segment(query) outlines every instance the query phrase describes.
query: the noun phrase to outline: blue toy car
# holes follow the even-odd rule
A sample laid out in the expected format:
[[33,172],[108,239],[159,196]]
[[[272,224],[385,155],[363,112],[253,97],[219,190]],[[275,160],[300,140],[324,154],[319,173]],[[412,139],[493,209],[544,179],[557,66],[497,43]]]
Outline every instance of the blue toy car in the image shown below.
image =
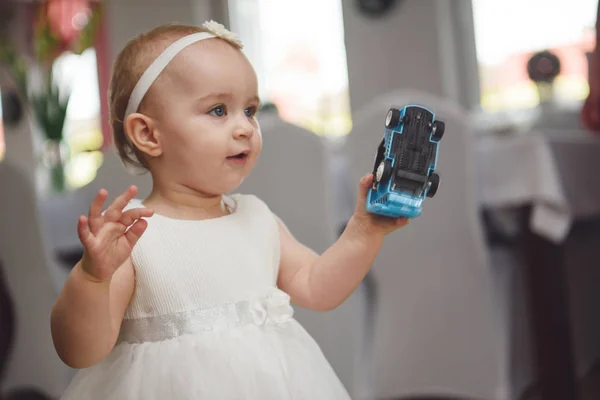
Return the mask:
[[437,191],[440,181],[439,175],[435,173],[438,151],[438,144],[444,134],[445,128],[444,122],[435,119],[434,113],[426,108],[418,105],[407,105],[401,109],[391,108],[386,116],[385,125],[385,135],[378,148],[373,171],[373,184],[368,193],[366,208],[368,212],[391,217],[402,217],[413,218],[421,215],[424,197],[433,197]]

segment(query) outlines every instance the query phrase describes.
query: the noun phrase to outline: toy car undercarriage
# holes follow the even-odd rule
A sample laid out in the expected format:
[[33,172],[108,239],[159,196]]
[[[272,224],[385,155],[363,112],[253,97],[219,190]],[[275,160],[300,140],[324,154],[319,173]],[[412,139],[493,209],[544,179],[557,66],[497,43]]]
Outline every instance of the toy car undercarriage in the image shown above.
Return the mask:
[[384,160],[385,150],[385,137],[382,141],[378,150],[378,156],[375,165],[375,171],[374,190],[379,182],[385,182],[392,176],[392,183],[391,190],[398,190],[412,193],[415,196],[420,196],[428,187],[427,196],[433,197],[439,185],[439,175],[434,172],[437,150],[437,146],[443,135],[445,128],[443,121],[433,121],[433,114],[425,109],[415,106],[406,108],[405,114],[401,119],[399,110],[391,108],[386,118],[386,128],[391,130],[396,128],[401,121],[403,126],[402,133],[392,132],[391,137],[391,147],[388,153],[390,157],[395,157],[395,163],[389,158]]
[[[393,108],[389,110],[385,120],[386,133],[378,148],[373,172],[374,176],[371,199],[379,203],[379,211],[391,197],[387,194],[402,194],[403,198],[399,200],[411,203],[420,209],[420,200],[416,206],[417,200],[427,197],[432,197],[436,194],[440,181],[439,175],[435,171],[437,161],[438,143],[441,139],[445,130],[445,124],[441,121],[434,119],[434,114],[423,106],[405,106],[401,110]],[[392,215],[392,211],[380,213]]]

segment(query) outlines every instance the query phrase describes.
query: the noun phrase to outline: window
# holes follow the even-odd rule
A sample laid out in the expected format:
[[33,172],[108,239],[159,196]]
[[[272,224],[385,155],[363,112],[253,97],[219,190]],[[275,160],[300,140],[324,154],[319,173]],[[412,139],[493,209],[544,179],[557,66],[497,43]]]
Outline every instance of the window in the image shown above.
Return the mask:
[[505,0],[501,1],[473,0],[473,6],[477,55],[480,73],[481,103],[483,109],[489,112],[536,107],[540,103],[536,87],[528,78],[526,67],[529,57],[537,51],[550,50],[559,57],[561,64],[561,73],[555,81],[554,91],[556,100],[562,103],[575,103],[584,99],[588,92],[586,52],[591,50],[595,43],[595,26],[598,4],[598,0],[574,0],[570,2],[563,0]]
[[101,128],[100,103],[96,54],[94,48],[89,48],[80,55],[69,53],[62,54],[54,63],[53,72],[59,88],[65,88],[71,92],[64,129],[64,137],[70,153],[69,160],[65,170],[67,185],[72,188],[78,188],[86,185],[94,179],[103,159],[101,148],[103,141],[103,136]]
[[254,66],[258,76],[261,100],[276,105],[282,120],[299,125],[321,135],[345,135],[351,130],[351,122],[348,83],[341,0],[229,0],[229,12],[232,30],[238,33],[244,44],[244,51]]

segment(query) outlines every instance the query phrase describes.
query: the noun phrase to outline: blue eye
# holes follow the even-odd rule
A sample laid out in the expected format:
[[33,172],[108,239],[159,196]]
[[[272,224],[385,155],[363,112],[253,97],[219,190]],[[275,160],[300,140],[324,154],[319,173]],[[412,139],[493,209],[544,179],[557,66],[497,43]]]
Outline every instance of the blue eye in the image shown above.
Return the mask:
[[210,111],[210,114],[215,115],[213,116],[221,117],[225,115],[225,108],[222,106],[217,106]]
[[257,110],[256,107],[250,107],[245,110],[246,117],[253,117],[256,113]]

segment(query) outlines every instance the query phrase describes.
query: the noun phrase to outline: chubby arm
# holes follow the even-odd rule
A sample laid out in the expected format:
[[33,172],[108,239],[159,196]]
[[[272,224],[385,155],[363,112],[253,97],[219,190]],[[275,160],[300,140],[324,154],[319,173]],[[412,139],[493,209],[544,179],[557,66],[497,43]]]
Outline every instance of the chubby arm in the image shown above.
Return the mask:
[[60,358],[69,366],[75,368],[84,368],[94,365],[106,356],[113,348],[118,337],[120,326],[134,289],[135,275],[130,256],[134,246],[148,226],[145,218],[152,217],[153,211],[145,208],[123,210],[137,192],[137,188],[132,186],[116,199],[103,215],[102,208],[108,194],[105,190],[100,190],[90,208],[88,216],[80,216],[78,223],[78,235],[84,247],[84,255],[71,272],[51,312],[51,330],[55,348]]
[[331,310],[345,301],[358,286],[369,270],[382,245],[385,236],[406,224],[407,220],[403,218],[394,219],[376,216],[365,211],[366,194],[372,182],[372,175],[370,174],[361,179],[359,197],[356,210],[339,239],[320,256],[297,241],[290,233],[282,222],[278,219],[281,245],[281,256],[278,286],[290,295],[293,303],[306,308],[319,311]]
[[107,282],[98,282],[82,269],[80,261],[72,270],[59,297],[52,310],[51,317],[51,330],[54,343],[57,353],[64,363],[73,368],[84,368],[94,365],[106,356],[113,348],[118,337],[120,326],[134,289],[135,274],[132,263],[128,260],[114,273],[111,280]]

